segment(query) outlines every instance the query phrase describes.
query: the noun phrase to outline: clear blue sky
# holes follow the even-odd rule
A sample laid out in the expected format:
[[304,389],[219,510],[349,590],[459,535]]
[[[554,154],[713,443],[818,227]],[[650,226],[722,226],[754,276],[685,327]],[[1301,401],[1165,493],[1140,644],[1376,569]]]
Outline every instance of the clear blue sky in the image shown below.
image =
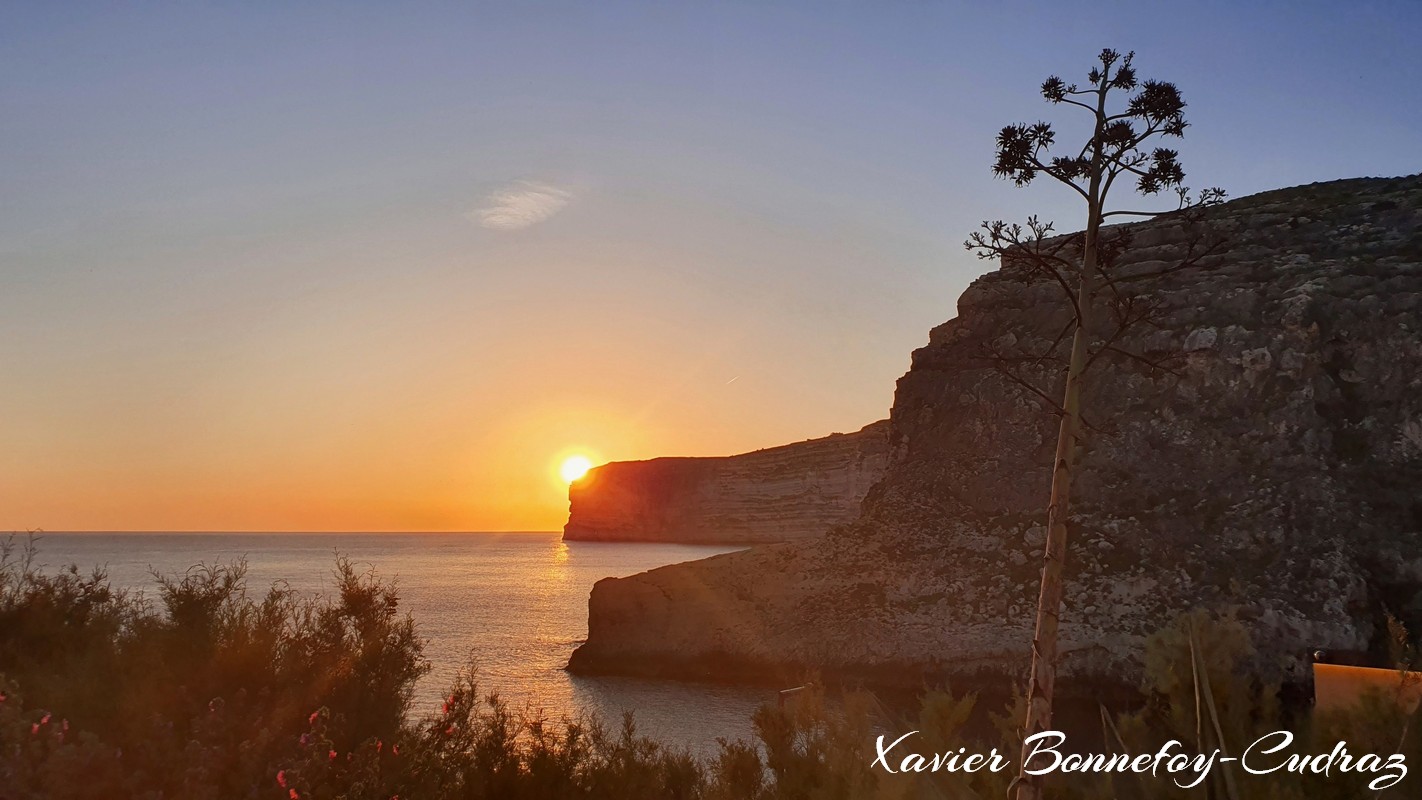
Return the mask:
[[1190,105],[1182,156],[1193,186],[1222,185],[1234,196],[1310,181],[1417,172],[1422,131],[1422,3],[1267,2],[966,4],[925,2],[6,4],[0,42],[0,518],[0,528],[491,528],[556,526],[566,506],[548,465],[574,449],[600,459],[731,452],[854,428],[887,414],[895,379],[982,265],[960,248],[978,220],[1040,213],[1071,230],[1081,214],[1066,194],[1045,185],[1019,191],[989,175],[993,135],[1005,123],[1063,116],[1035,93],[1048,73],[1078,81],[1100,48],[1135,49],[1140,75],[1176,81]]

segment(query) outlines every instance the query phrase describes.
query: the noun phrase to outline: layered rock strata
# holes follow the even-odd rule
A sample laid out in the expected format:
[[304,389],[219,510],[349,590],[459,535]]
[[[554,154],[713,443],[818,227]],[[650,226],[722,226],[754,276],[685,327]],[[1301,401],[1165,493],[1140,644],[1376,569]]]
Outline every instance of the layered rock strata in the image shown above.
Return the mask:
[[831,527],[856,519],[866,493],[882,476],[889,460],[888,421],[879,421],[853,433],[839,434],[734,456],[709,458],[659,458],[645,461],[615,462],[595,468],[569,487],[570,512],[563,538],[570,540],[751,544],[782,542],[818,536]]
[[[1144,639],[1182,612],[1197,607],[1234,610],[1254,632],[1261,670],[1300,677],[1309,647],[1364,648],[1376,643],[1385,610],[1402,616],[1422,631],[1422,176],[1347,180],[1268,192],[1217,206],[1205,217],[1211,234],[1226,240],[1216,256],[1153,283],[1154,325],[1137,326],[1117,345],[1146,359],[1107,356],[1094,368],[1083,403],[1092,428],[1076,487],[1062,626],[1062,692],[1100,681],[1132,683],[1139,672]],[[983,353],[1047,347],[1069,317],[1059,288],[1010,264],[976,280],[959,300],[957,317],[933,330],[897,387],[891,418],[895,445],[886,474],[865,500],[860,518],[818,540],[763,547],[597,583],[590,600],[589,638],[570,661],[574,671],[783,680],[806,667],[885,680],[1015,681],[1027,664],[1057,420]],[[1135,225],[1119,274],[1143,276],[1179,262],[1195,234],[1177,215]],[[1168,372],[1145,362],[1166,360]]]

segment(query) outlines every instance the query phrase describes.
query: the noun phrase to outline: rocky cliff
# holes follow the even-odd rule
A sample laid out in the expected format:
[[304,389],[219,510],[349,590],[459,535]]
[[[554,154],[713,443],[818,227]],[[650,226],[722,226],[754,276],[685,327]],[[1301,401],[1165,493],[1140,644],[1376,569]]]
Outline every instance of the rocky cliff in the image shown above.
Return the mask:
[[[1092,431],[1077,482],[1063,621],[1062,692],[1100,680],[1132,683],[1145,636],[1190,607],[1233,608],[1253,627],[1263,666],[1297,676],[1309,647],[1363,648],[1375,640],[1384,608],[1422,625],[1422,176],[1348,180],[1263,193],[1215,207],[1205,221],[1227,244],[1216,256],[1155,283],[1156,326],[1140,326],[1118,344],[1152,359],[1176,355],[1168,373],[1132,358],[1108,358],[1095,368],[1084,401]],[[946,677],[958,682],[1017,680],[1025,669],[1036,597],[1055,418],[982,356],[986,344],[1045,347],[1069,313],[1058,290],[1010,265],[977,279],[959,300],[958,317],[934,329],[898,385],[891,417],[895,447],[886,476],[867,497],[861,518],[817,541],[764,547],[598,583],[590,596],[589,639],[572,657],[571,670],[781,680],[805,667],[912,682]],[[1121,274],[1145,275],[1178,260],[1192,236],[1175,215],[1135,225]]]
[[563,533],[566,540],[773,543],[818,536],[833,526],[854,520],[870,487],[882,477],[889,457],[888,421],[879,421],[851,434],[840,434],[730,457],[706,458],[666,458],[602,465],[569,486],[570,514]]

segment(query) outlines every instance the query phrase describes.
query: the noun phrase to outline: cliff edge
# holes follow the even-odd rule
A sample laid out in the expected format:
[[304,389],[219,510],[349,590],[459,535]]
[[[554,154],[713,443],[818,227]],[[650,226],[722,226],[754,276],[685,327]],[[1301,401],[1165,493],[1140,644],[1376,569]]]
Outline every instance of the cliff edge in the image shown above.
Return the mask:
[[[1095,367],[1084,401],[1092,434],[1076,486],[1062,631],[1064,692],[1100,680],[1134,685],[1145,637],[1191,607],[1234,609],[1254,631],[1262,668],[1300,677],[1309,647],[1365,648],[1376,641],[1385,610],[1422,629],[1422,199],[1422,177],[1336,181],[1258,194],[1210,209],[1206,222],[1228,245],[1197,268],[1168,275],[1157,288],[1159,326],[1136,329],[1122,345],[1151,357],[1180,354],[1170,373],[1121,357]],[[590,598],[588,641],[572,655],[572,671],[784,681],[804,668],[911,683],[927,679],[1015,682],[1026,666],[1035,606],[1056,419],[981,357],[985,344],[1005,337],[1045,347],[1069,314],[1058,289],[1009,265],[977,279],[959,300],[958,317],[934,329],[898,385],[891,417],[895,446],[886,474],[865,500],[861,518],[816,541],[769,546],[597,583]],[[1180,257],[1189,237],[1176,214],[1137,224],[1122,269],[1148,273]]]
[[686,457],[610,463],[596,468],[569,486],[570,514],[564,530],[564,540],[755,544],[790,541],[820,535],[831,527],[857,518],[864,496],[883,475],[889,458],[888,420],[873,423],[856,432],[829,436],[734,456],[705,458]]

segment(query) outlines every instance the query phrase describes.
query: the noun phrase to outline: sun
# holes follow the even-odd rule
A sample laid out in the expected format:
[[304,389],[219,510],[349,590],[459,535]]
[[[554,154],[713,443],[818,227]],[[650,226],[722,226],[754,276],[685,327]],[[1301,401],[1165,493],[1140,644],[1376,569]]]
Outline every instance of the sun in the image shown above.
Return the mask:
[[592,466],[592,462],[588,457],[581,455],[573,455],[564,459],[560,468],[560,476],[568,483],[572,483],[585,476]]

